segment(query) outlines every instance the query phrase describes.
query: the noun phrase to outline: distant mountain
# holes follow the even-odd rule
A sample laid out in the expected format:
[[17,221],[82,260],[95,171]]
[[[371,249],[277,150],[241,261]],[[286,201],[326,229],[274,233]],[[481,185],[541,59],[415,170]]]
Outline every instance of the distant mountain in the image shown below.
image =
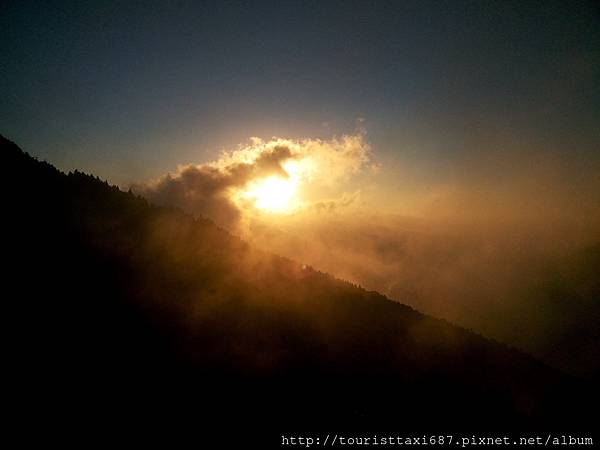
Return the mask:
[[207,436],[224,426],[231,427],[230,439],[239,438],[242,427],[276,440],[284,431],[352,427],[406,430],[411,426],[432,431],[459,425],[462,429],[508,429],[586,423],[584,404],[594,402],[590,387],[549,368],[529,356],[370,292],[297,263],[253,248],[205,219],[192,217],[174,209],[159,208],[94,177],[78,172],[63,174],[49,164],[36,160],[2,137],[1,156],[5,174],[4,211],[7,284],[4,301],[12,372],[17,392],[14,416],[29,419],[33,411],[43,424],[68,423],[71,429],[93,429],[97,435],[119,426],[149,430],[170,423]]

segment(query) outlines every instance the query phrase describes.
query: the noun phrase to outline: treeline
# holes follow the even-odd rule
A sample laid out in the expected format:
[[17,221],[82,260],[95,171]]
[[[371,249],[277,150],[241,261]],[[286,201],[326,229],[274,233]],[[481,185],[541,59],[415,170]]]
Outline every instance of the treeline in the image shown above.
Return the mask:
[[255,249],[205,219],[191,217],[178,210],[155,207],[144,200],[79,171],[65,175],[47,163],[37,161],[3,138],[1,144],[6,175],[5,211],[8,284],[4,298],[13,362],[19,381],[29,386],[24,395],[50,417],[59,403],[92,415],[109,412],[112,417],[150,417],[166,420],[183,416],[213,423],[225,422],[249,425],[314,427],[357,424],[383,426],[467,423],[489,429],[587,420],[577,412],[590,387],[576,383],[524,354],[417,311],[297,263]]

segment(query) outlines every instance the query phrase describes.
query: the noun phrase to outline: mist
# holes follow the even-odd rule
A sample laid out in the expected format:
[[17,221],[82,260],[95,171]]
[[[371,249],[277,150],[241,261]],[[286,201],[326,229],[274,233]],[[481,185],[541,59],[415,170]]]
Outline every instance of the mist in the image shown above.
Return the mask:
[[[600,366],[596,325],[600,308],[596,300],[600,297],[600,199],[597,179],[588,172],[575,171],[549,155],[542,157],[514,149],[502,158],[469,160],[451,182],[433,182],[416,194],[407,181],[404,190],[394,189],[381,180],[386,171],[369,145],[364,131],[337,139],[295,141],[276,138],[270,141],[255,140],[209,164],[181,166],[175,174],[167,174],[157,181],[133,185],[136,192],[159,204],[182,207],[185,211],[208,218],[256,246],[381,293],[397,301],[531,353],[551,365],[571,373],[592,376]],[[272,173],[286,178],[285,161],[310,161],[310,171],[303,174],[302,197],[287,214],[269,214],[257,210],[252,203],[235,196],[253,180]],[[373,190],[364,189],[365,185],[378,186]]]
[[253,230],[253,242],[281,254],[288,255],[342,278],[379,292],[428,314],[445,319],[534,354],[550,364],[567,371],[590,375],[598,370],[597,332],[600,254],[600,237],[596,232],[581,236],[564,224],[544,233],[533,227],[525,229],[493,222],[488,228],[461,223],[451,223],[405,217],[374,216],[362,218],[342,217],[308,225],[301,224],[276,231],[267,225],[257,225]]

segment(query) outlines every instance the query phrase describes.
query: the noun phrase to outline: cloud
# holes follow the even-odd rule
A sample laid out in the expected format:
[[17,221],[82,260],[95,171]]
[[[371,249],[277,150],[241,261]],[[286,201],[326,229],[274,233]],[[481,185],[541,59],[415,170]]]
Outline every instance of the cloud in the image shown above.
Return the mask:
[[360,196],[360,191],[357,191],[353,193],[344,193],[340,198],[332,199],[320,200],[315,202],[311,204],[312,209],[318,214],[325,213],[330,213],[335,212],[348,207],[354,204],[359,200]]
[[[267,249],[378,292],[427,313],[475,330],[485,335],[526,350],[563,370],[583,372],[600,368],[600,359],[590,344],[592,335],[597,335],[597,319],[600,306],[597,301],[599,289],[600,232],[581,234],[580,227],[573,227],[568,223],[553,222],[551,228],[525,227],[499,220],[490,224],[481,221],[467,222],[451,222],[436,218],[420,218],[381,214],[358,214],[354,211],[341,210],[326,217],[314,216],[312,221],[301,220],[273,226],[254,227],[252,231],[253,242],[258,248]],[[575,353],[569,343],[581,344]]]
[[[565,370],[575,370],[593,355],[585,347],[589,335],[597,328],[590,311],[597,311],[597,265],[588,261],[599,256],[600,224],[598,180],[576,178],[558,162],[513,152],[491,161],[479,161],[476,154],[449,180],[434,180],[413,198],[397,189],[372,190],[366,177],[352,177],[375,166],[364,132],[327,140],[253,139],[207,164],[180,166],[177,171],[133,188],[155,203],[180,207],[189,212],[204,215],[258,247],[295,260],[382,293],[426,312],[527,350]],[[252,198],[244,200],[238,196],[259,179],[272,176],[294,178],[301,190],[301,207],[294,214],[266,215],[255,211]],[[578,355],[560,343],[564,334],[578,332],[570,341],[583,343]],[[600,367],[597,357],[589,367]],[[410,191],[410,180],[401,185]],[[409,213],[401,209],[410,204]]]
[[[280,138],[266,140],[251,138],[249,143],[233,151],[223,152],[217,160],[209,163],[180,165],[176,172],[166,174],[153,181],[131,185],[132,191],[159,205],[175,206],[195,215],[202,215],[210,218],[220,225],[231,230],[236,229],[244,213],[252,209],[252,202],[240,201],[239,193],[244,191],[252,181],[271,176],[287,178],[293,175],[304,186],[315,185],[332,186],[342,182],[371,163],[371,149],[366,141],[364,131],[327,140],[315,139],[296,140]],[[306,205],[322,211],[334,209],[338,204],[344,205],[352,202],[354,196],[342,196],[341,200],[335,201],[318,199]],[[294,161],[293,169],[289,166],[288,161]]]

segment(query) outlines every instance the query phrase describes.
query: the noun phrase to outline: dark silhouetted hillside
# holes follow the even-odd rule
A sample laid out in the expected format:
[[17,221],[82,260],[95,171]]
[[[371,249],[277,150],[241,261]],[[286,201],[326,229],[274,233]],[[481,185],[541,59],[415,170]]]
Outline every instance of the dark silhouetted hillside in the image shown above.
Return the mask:
[[4,191],[5,259],[8,283],[4,300],[11,367],[17,399],[14,414],[29,421],[32,414],[44,423],[67,423],[69,428],[92,427],[97,434],[117,426],[147,432],[170,422],[204,436],[228,426],[234,439],[237,430],[249,429],[277,442],[282,431],[332,427],[440,431],[457,425],[462,429],[506,429],[581,424],[584,403],[591,400],[587,388],[537,362],[531,357],[367,291],[291,261],[255,249],[203,219],[195,219],[176,210],[155,207],[144,200],[79,171],[65,175],[48,164],[34,159],[3,138],[1,155],[6,183]]

